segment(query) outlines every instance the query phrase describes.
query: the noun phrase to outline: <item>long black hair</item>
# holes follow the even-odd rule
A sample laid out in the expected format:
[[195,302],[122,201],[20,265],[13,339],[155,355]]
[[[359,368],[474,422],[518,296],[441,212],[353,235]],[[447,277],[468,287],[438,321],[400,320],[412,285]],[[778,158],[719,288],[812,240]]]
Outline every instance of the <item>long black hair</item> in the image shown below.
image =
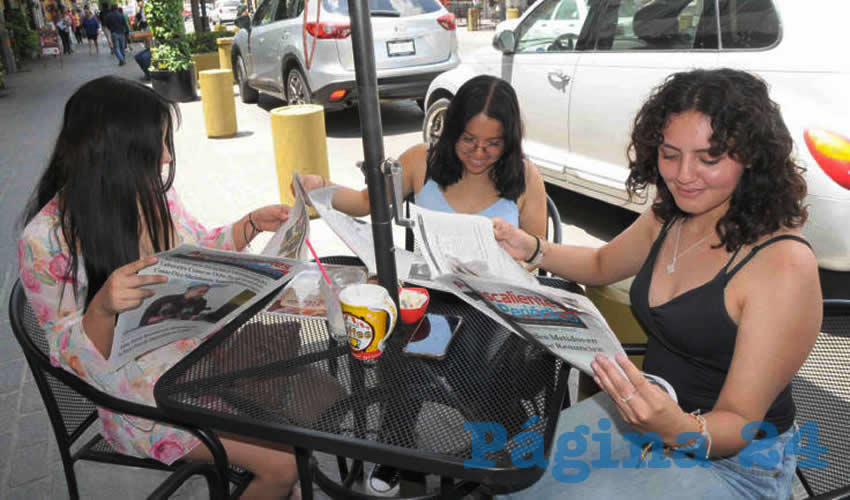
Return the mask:
[[140,237],[146,232],[156,253],[174,245],[174,229],[165,195],[174,179],[174,162],[169,166],[167,177],[163,178],[161,162],[164,143],[174,159],[173,131],[180,118],[177,106],[141,84],[112,76],[91,80],[79,88],[66,103],[62,127],[50,160],[22,216],[22,223],[27,224],[52,198],[57,197],[62,234],[71,258],[65,274],[72,282],[76,293],[78,263],[82,255],[88,283],[85,303],[88,304],[114,270],[139,258]]
[[712,130],[709,154],[719,156],[725,153],[746,167],[731,197],[729,209],[717,222],[716,229],[721,245],[732,252],[782,228],[800,227],[807,219],[807,210],[803,203],[807,190],[802,167],[792,158],[793,140],[784,122],[778,105],[769,98],[767,85],[758,77],[742,71],[731,69],[699,70],[672,74],[654,91],[635,118],[629,151],[630,172],[627,183],[630,196],[641,192],[649,185],[655,185],[657,197],[652,206],[655,216],[666,223],[675,218],[687,215],[678,206],[658,170],[658,149],[663,141],[663,131],[672,115],[694,110],[710,118]]
[[432,179],[443,189],[461,180],[464,169],[463,165],[456,153],[455,147],[467,124],[473,117],[482,113],[488,117],[500,121],[503,127],[504,143],[502,154],[490,170],[489,175],[501,197],[516,201],[526,188],[522,146],[523,129],[517,96],[510,84],[502,79],[487,75],[481,75],[471,79],[462,85],[448,107],[445,118],[443,130],[437,141],[428,151],[426,177]]

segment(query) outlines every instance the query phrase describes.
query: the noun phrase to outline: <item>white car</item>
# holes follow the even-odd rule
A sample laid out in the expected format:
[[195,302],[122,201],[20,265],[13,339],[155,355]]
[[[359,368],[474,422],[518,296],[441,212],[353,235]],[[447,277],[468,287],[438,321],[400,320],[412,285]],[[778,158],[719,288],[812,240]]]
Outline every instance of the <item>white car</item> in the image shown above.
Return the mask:
[[208,15],[215,24],[232,24],[235,20],[237,16],[237,9],[240,4],[240,0],[217,0],[214,5],[211,13],[208,11]]
[[[260,92],[276,96],[292,104],[319,103],[329,110],[341,109],[356,104],[358,98],[347,0],[327,0],[309,2],[305,25],[304,0],[263,0],[253,16],[250,27],[235,34],[232,46],[233,67],[243,102],[254,102]],[[424,98],[429,85],[438,74],[454,68],[459,64],[455,19],[438,0],[369,0],[379,98],[383,101],[413,99],[424,107]]]
[[580,29],[552,27],[551,16],[565,5],[586,0],[540,0],[521,17],[514,30],[505,30],[494,36],[494,46],[480,49],[455,69],[438,76],[428,89],[423,133],[427,142],[440,133],[446,107],[459,87],[474,75],[491,74],[507,79],[518,92],[525,128],[524,152],[539,166],[547,182],[640,212],[649,207],[648,199],[628,201],[625,186],[628,173],[626,151],[635,114],[652,89],[672,73],[696,68],[730,67],[758,73],[769,85],[772,98],[778,102],[795,142],[795,154],[807,170],[809,219],[803,231],[814,247],[820,267],[836,271],[850,271],[850,150],[850,58],[846,57],[846,19],[850,19],[850,0],[740,0],[733,2],[717,0],[627,0],[590,3]]

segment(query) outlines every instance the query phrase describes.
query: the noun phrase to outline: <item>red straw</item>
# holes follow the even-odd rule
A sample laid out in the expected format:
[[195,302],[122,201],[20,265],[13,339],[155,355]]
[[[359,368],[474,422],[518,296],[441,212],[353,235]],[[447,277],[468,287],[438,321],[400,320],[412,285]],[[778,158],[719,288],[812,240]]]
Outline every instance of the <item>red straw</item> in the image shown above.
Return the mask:
[[327,273],[311,243],[309,238],[305,238],[305,242],[307,245],[314,258],[316,263],[325,279],[329,285],[333,284]]

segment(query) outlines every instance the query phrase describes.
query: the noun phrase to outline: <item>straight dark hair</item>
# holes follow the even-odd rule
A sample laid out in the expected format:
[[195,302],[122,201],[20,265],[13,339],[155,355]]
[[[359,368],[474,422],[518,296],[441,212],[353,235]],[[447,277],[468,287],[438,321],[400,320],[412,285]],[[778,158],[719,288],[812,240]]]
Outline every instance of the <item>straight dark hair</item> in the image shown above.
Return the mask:
[[167,178],[163,179],[161,161],[164,143],[174,159],[173,134],[174,126],[180,119],[178,107],[146,86],[122,78],[107,76],[90,81],[79,88],[66,103],[62,127],[50,160],[22,216],[22,226],[31,221],[48,202],[57,197],[61,231],[71,258],[65,274],[73,283],[76,295],[79,262],[82,255],[88,283],[85,302],[86,307],[114,270],[139,258],[140,239],[144,231],[149,238],[156,253],[174,245],[174,229],[165,194],[172,185],[175,171],[173,160],[168,169]]
[[517,96],[510,84],[502,79],[487,75],[481,75],[471,79],[462,85],[447,109],[442,133],[435,144],[428,150],[426,177],[432,179],[443,189],[459,181],[465,168],[454,150],[468,122],[477,115],[483,114],[502,123],[504,136],[504,146],[502,154],[490,170],[489,176],[501,197],[515,201],[523,194],[526,188],[522,145],[523,129]]

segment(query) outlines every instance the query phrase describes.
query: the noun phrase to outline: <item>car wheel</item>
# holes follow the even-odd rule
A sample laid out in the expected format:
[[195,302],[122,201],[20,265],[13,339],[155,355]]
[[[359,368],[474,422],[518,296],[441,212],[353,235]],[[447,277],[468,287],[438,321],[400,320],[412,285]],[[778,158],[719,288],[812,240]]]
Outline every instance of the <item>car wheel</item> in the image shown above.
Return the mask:
[[307,84],[306,79],[301,71],[297,68],[293,68],[288,72],[286,80],[286,96],[289,105],[304,104],[309,104],[312,102],[311,93]]
[[243,103],[252,103],[257,102],[259,95],[257,90],[249,86],[247,76],[247,72],[244,61],[241,55],[237,57],[237,64],[236,68],[237,78],[240,94],[240,98]]
[[434,144],[443,131],[447,109],[450,103],[450,99],[446,98],[440,98],[430,105],[426,111],[423,126],[423,139],[426,144]]

